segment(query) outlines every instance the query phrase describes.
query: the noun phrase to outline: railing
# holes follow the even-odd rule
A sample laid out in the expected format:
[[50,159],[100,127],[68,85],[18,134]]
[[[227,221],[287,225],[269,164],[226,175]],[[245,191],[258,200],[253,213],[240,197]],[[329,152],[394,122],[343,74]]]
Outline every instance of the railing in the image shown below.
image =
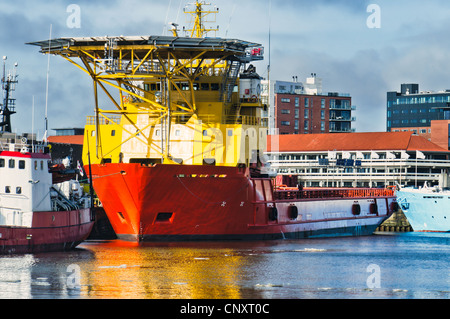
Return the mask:
[[[110,116],[107,118],[103,117],[99,117],[99,124],[101,125],[105,125],[120,124],[121,118],[120,116]],[[87,125],[95,125],[96,121],[96,117],[94,116],[87,116],[86,126]]]
[[[37,153],[48,153],[48,148],[46,144],[41,142],[33,141],[28,141],[27,137],[23,136],[14,136],[15,137],[4,138],[0,139],[0,151],[19,152],[24,153],[28,153],[32,152]],[[34,139],[34,135],[30,138]]]
[[268,125],[267,119],[263,119],[258,117],[248,116],[244,116],[240,115],[236,117],[231,115],[229,116],[225,116],[224,119],[224,124],[235,124],[252,125],[256,125],[260,126],[267,127]]
[[314,189],[300,190],[296,189],[276,190],[274,193],[274,200],[306,199],[331,198],[366,198],[387,197],[394,196],[394,189],[375,189],[371,188],[351,189],[335,189],[329,188],[327,189]]

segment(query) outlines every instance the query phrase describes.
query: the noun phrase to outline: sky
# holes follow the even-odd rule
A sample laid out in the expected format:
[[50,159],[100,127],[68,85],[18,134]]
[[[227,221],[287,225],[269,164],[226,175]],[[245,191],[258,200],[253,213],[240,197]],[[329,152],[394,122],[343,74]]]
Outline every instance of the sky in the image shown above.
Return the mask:
[[[294,75],[302,82],[312,73],[323,79],[323,92],[349,93],[357,109],[354,115],[358,120],[353,124],[357,132],[386,131],[386,91],[399,91],[401,83],[418,83],[422,91],[436,91],[450,89],[450,43],[449,39],[450,21],[450,1],[438,0],[421,1],[412,0],[207,0],[220,9],[213,26],[220,25],[218,37],[235,38],[262,44],[265,48],[265,61],[255,63],[259,75],[266,77],[270,55],[270,80],[290,81]],[[94,114],[93,86],[89,77],[60,57],[51,56],[48,70],[48,57],[39,53],[38,47],[24,44],[29,42],[47,40],[52,28],[52,38],[85,36],[154,35],[168,34],[167,25],[172,22],[188,26],[183,8],[194,0],[45,0],[0,0],[0,56],[7,56],[6,69],[12,69],[18,63],[19,82],[13,96],[16,100],[16,113],[12,119],[13,131],[18,133],[35,131],[39,137],[43,135],[46,104],[50,129],[59,128],[83,127],[87,116]],[[79,8],[79,19],[72,20],[76,12],[71,10],[71,4]],[[49,71],[47,101],[46,96],[47,70]]]

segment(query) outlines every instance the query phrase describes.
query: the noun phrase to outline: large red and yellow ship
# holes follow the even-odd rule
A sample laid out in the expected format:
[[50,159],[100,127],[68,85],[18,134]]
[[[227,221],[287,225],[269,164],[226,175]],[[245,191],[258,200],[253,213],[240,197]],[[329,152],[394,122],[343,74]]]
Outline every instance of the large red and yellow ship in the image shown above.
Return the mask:
[[[262,171],[267,140],[267,123],[262,119],[261,80],[254,65],[263,59],[264,49],[259,43],[205,36],[213,30],[205,28],[205,18],[218,12],[204,10],[205,3],[197,1],[192,10],[185,11],[192,15],[193,27],[182,37],[174,24],[171,36],[138,36],[63,38],[31,43],[41,47],[41,52],[59,55],[89,75],[93,79],[95,98],[95,117],[89,117],[86,125],[83,161],[92,175],[94,188],[118,237],[132,241],[172,240],[267,239],[362,235],[369,235],[392,213],[394,194],[389,190],[358,189],[301,190],[297,188],[276,188],[272,179]],[[102,108],[98,94],[101,93],[109,98],[114,109]]]

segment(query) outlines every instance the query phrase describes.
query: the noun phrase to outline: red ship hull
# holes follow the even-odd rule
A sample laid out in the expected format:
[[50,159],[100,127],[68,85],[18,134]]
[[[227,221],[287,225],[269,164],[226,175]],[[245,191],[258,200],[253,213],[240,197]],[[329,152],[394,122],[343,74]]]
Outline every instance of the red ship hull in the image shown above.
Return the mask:
[[[249,178],[249,169],[228,167],[176,165],[105,164],[92,166],[93,184],[96,192],[118,237],[125,240],[140,241],[207,240],[241,240],[254,239],[259,240],[289,238],[305,238],[329,236],[341,236],[370,235],[392,213],[391,204],[395,199],[393,192],[372,194],[369,190],[365,193],[350,197],[331,192],[323,193],[319,191],[286,191],[274,192],[271,179]],[[355,203],[360,206],[361,214],[352,214],[352,208]],[[377,213],[369,212],[369,208],[372,204],[377,205]]]
[[90,209],[79,209],[81,210],[48,212],[34,212],[33,215],[32,227],[22,227],[0,226],[0,253],[6,254],[15,253],[33,253],[70,250],[74,248],[88,237],[95,221],[91,221],[90,213]]

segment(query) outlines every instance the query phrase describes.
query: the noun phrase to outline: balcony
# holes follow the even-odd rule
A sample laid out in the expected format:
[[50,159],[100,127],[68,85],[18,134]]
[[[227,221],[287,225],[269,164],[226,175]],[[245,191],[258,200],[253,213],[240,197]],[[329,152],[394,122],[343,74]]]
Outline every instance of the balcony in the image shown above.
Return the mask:
[[340,121],[345,122],[356,121],[356,118],[355,117],[343,116],[331,116],[329,120],[332,121]]
[[351,128],[340,128],[330,127],[329,132],[332,133],[348,133],[355,132],[355,130]]

